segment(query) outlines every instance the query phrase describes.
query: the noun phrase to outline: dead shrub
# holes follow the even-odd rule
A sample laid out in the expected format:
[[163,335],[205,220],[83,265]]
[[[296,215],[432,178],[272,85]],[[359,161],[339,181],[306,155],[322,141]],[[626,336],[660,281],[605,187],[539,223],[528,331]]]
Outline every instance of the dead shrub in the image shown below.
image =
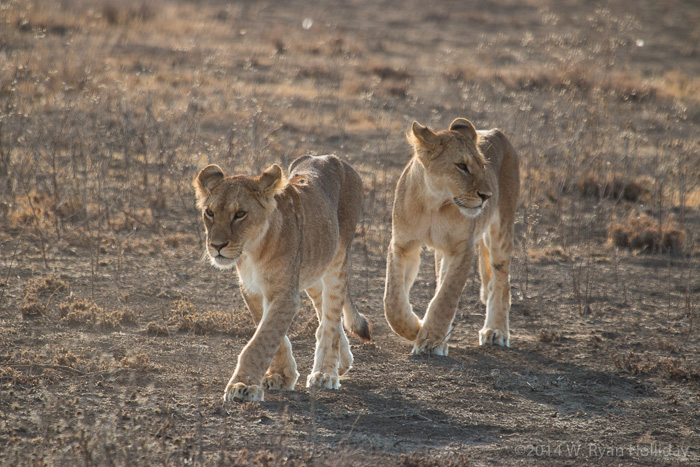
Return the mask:
[[602,180],[598,177],[594,176],[589,176],[580,180],[578,184],[578,189],[583,196],[601,199],[605,199],[624,200],[634,202],[640,201],[649,191],[644,184],[639,181],[617,177],[607,180]]
[[615,246],[651,252],[665,252],[678,254],[683,252],[687,233],[670,222],[661,225],[646,214],[638,215],[631,214],[624,223],[616,223],[610,226],[608,233],[609,239]]
[[60,292],[67,293],[69,288],[67,283],[58,278],[55,274],[44,277],[38,277],[30,279],[25,283],[25,292],[21,310],[23,318],[30,318],[46,314],[53,297]]

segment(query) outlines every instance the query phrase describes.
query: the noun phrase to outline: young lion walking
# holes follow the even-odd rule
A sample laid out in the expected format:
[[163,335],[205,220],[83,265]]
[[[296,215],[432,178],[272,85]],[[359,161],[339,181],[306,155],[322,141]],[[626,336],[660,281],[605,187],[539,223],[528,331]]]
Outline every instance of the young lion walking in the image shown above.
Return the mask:
[[372,340],[367,320],[353,308],[348,291],[348,256],[361,210],[363,190],[360,177],[348,164],[333,156],[304,156],[291,163],[289,180],[278,165],[273,165],[256,178],[243,175],[225,177],[220,167],[211,164],[200,171],[193,184],[206,231],[206,248],[212,264],[221,269],[237,268],[241,292],[257,326],[256,332],[239,356],[236,368],[224,392],[224,401],[263,401],[265,390],[293,389],[299,376],[287,332],[300,303],[300,291],[305,289],[313,303],[320,323],[316,335],[315,359],[313,369],[307,380],[307,387],[339,389],[339,377],[351,368],[353,359],[341,321],[341,309],[346,328],[364,341]]
[[[413,342],[413,354],[448,355],[448,339],[460,296],[471,268],[475,245],[479,245],[479,268],[481,279],[481,300],[486,306],[485,324],[479,333],[479,343],[510,347],[509,315],[511,300],[509,271],[513,246],[514,219],[520,188],[518,155],[504,134],[498,130],[477,132],[470,121],[458,117],[447,130],[436,132],[415,122],[407,136],[416,153],[405,168],[397,184],[392,216],[392,237],[388,252],[384,309],[388,323],[397,334]],[[418,272],[421,248],[426,245],[435,251],[436,291],[422,320],[414,313],[409,301],[409,293]]]

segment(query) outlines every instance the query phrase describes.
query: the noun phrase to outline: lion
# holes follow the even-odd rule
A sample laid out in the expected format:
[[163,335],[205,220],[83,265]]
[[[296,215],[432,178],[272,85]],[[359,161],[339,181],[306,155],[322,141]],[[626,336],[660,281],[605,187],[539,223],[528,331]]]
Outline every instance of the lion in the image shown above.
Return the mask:
[[[386,319],[395,333],[413,342],[412,354],[447,355],[449,338],[460,297],[471,269],[475,246],[479,245],[479,269],[481,280],[480,299],[486,306],[485,324],[479,332],[479,343],[510,347],[509,317],[511,298],[509,277],[514,233],[514,219],[520,191],[519,157],[506,136],[500,130],[478,131],[468,119],[458,118],[453,121],[448,130],[436,132],[414,121],[407,137],[414,150],[414,155],[403,171],[397,183],[392,215],[392,236],[388,251],[384,305]],[[417,317],[409,301],[409,293],[418,273],[421,249],[424,245],[434,250],[436,281],[436,291],[422,320]]]
[[371,330],[365,317],[356,311],[351,302],[348,286],[349,252],[362,207],[363,188],[361,179],[352,167],[335,156],[302,156],[291,163],[288,178],[275,163],[257,177],[238,175],[226,177],[218,165],[210,165],[201,170],[193,183],[206,232],[206,250],[212,265],[220,269],[237,269],[241,294],[257,326],[256,332],[239,355],[236,368],[225,389],[224,401],[263,401],[265,390],[293,390],[299,376],[287,332],[300,305],[300,291],[305,290],[314,305],[319,320],[313,369],[307,380],[307,387],[339,389],[339,378],[352,367],[353,358],[341,320],[350,332],[366,342],[371,341]]

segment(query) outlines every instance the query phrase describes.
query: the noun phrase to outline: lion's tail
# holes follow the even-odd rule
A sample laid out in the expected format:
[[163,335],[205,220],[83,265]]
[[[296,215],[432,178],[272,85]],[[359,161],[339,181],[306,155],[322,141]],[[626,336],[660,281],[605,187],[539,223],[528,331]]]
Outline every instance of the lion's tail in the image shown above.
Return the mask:
[[347,292],[343,309],[343,319],[346,330],[360,339],[364,342],[371,342],[372,339],[371,334],[371,327],[365,316],[357,311],[352,302],[349,294]]

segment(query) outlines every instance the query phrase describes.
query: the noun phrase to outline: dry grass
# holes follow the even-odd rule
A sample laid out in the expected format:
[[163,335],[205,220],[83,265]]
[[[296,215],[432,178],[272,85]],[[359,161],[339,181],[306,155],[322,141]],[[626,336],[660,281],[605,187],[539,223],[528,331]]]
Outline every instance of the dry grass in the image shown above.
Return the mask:
[[153,364],[150,360],[150,356],[145,353],[131,353],[120,360],[119,365],[122,367],[144,372],[158,371],[161,369],[159,365]]
[[[190,332],[196,335],[223,334],[241,337],[248,337],[252,335],[255,329],[247,313],[233,314],[220,311],[207,311],[201,312],[189,301],[185,299],[174,301],[168,321],[178,332]],[[151,335],[162,335],[165,328],[162,324],[154,323],[149,326]]]
[[54,274],[44,277],[38,277],[28,280],[25,284],[25,289],[21,311],[23,317],[28,318],[39,316],[46,314],[52,302],[57,303],[54,300],[57,294],[62,297],[68,294],[69,290],[68,284],[60,279]]
[[83,299],[78,301],[66,302],[59,305],[61,320],[71,325],[84,325],[90,328],[106,330],[114,330],[118,329],[123,325],[132,325],[137,324],[137,319],[135,313],[127,307],[113,311],[108,311],[88,299]]
[[554,331],[549,329],[540,329],[537,337],[539,341],[545,343],[554,344],[559,343],[562,339],[562,332],[558,331]]
[[670,222],[661,223],[644,214],[638,215],[633,213],[629,215],[625,222],[612,224],[609,230],[609,238],[615,246],[634,249],[649,252],[662,252],[678,254],[683,252],[686,240],[686,232]]
[[643,354],[632,352],[625,352],[627,353],[616,354],[611,357],[616,368],[623,370],[633,375],[646,375],[659,374],[670,379],[686,381],[700,380],[700,372],[697,368],[693,368],[680,358],[672,357],[662,357],[658,358]]
[[637,202],[649,197],[650,193],[649,187],[650,185],[649,181],[639,181],[616,177],[606,180],[602,180],[594,176],[589,176],[579,180],[578,188],[583,196],[601,199],[623,200],[633,202]]

